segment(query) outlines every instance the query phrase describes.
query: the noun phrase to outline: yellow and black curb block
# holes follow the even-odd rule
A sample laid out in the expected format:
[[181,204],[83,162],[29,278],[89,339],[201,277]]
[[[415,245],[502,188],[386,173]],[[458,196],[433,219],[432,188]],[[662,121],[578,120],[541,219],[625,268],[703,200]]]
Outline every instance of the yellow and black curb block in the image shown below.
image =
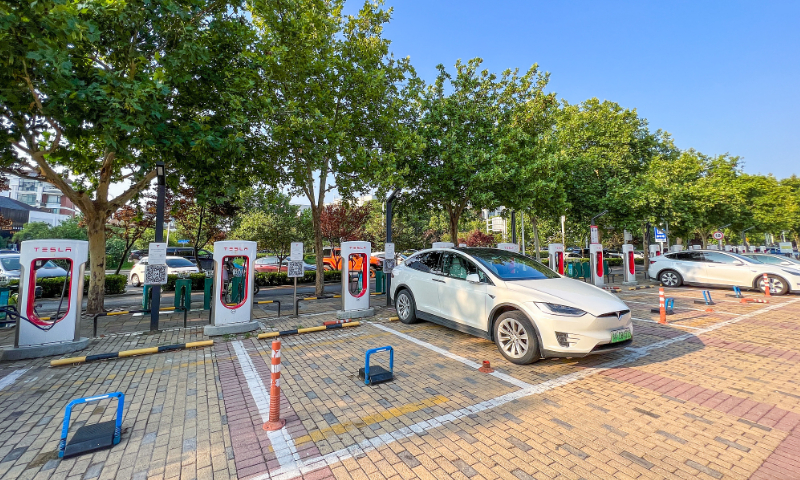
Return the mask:
[[74,364],[85,363],[102,360],[121,358],[165,352],[190,348],[204,347],[213,345],[213,340],[205,340],[203,341],[192,342],[181,344],[177,344],[154,347],[98,354],[81,357],[75,357],[53,360],[50,363],[51,366],[61,366]]
[[339,329],[349,327],[355,327],[360,325],[360,322],[349,322],[338,324],[326,325],[281,331],[262,333],[257,336],[258,339],[264,339],[287,335],[301,334],[329,330]]
[[609,291],[615,293],[617,293],[622,290],[621,289],[620,287],[612,286],[606,286],[602,287],[604,290]]
[[650,289],[658,287],[655,285],[643,285],[641,286],[629,287],[628,290],[631,291],[646,289]]

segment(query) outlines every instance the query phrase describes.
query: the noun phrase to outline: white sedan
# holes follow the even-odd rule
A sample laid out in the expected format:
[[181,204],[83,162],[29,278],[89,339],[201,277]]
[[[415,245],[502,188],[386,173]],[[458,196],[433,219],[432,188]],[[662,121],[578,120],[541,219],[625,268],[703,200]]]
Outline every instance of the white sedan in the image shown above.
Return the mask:
[[[190,274],[199,272],[198,267],[193,263],[184,257],[172,256],[166,256],[167,274],[169,275],[183,273]],[[148,265],[149,257],[142,257],[137,264],[133,266],[129,275],[129,285],[136,287],[142,285],[145,277],[145,266]]]
[[493,341],[506,359],[515,364],[528,364],[547,357],[578,357],[622,348],[632,343],[632,322],[630,309],[614,295],[592,285],[561,276],[531,258],[507,251],[490,248],[444,248],[424,250],[414,254],[392,271],[391,293],[401,322],[409,324],[421,319]]
[[729,252],[723,252],[712,250],[691,250],[680,252],[674,252],[651,258],[648,273],[651,278],[657,279],[666,287],[677,287],[685,283],[692,284],[727,286],[736,286],[741,288],[765,290],[764,274],[767,274],[771,294],[782,295],[790,291],[800,291],[800,266],[767,264],[745,256]]

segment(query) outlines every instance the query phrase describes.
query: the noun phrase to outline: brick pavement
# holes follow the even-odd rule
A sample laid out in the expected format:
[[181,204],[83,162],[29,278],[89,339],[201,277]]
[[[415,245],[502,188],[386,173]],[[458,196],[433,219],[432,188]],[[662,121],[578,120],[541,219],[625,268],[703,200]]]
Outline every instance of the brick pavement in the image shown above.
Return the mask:
[[[245,478],[249,479],[296,478],[511,478],[800,478],[800,298],[772,297],[770,304],[719,303],[709,312],[691,300],[702,297],[698,288],[666,289],[682,309],[663,326],[653,322],[659,317],[648,310],[658,301],[650,290],[619,293],[635,316],[634,346],[624,351],[578,359],[553,359],[522,367],[505,362],[492,343],[426,323],[408,325],[387,321],[392,312],[382,308],[371,325],[283,338],[282,411],[287,421],[286,435],[278,438],[263,432],[264,402],[268,400],[270,344],[245,335],[217,340],[213,347],[50,369],[45,359],[0,364],[0,478]],[[115,448],[67,460],[55,459],[64,405],[72,398],[118,390],[126,393],[123,439]],[[147,319],[126,318],[114,325],[120,332],[93,341],[86,354],[202,339],[203,316],[199,313],[191,327],[147,335],[135,332]],[[366,349],[389,344],[395,348],[396,381],[372,387],[363,386],[355,376]],[[334,316],[336,300],[308,302],[306,316],[275,318],[274,311],[257,313],[267,330],[315,325]],[[77,408],[72,426],[113,418],[113,403]],[[476,368],[484,358],[492,362],[496,375],[481,374]]]

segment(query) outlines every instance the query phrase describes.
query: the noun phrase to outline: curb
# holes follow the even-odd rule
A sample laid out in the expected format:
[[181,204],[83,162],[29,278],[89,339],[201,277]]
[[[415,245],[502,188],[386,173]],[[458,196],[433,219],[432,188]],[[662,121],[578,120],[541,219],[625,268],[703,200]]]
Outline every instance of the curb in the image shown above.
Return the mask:
[[158,353],[189,348],[202,347],[214,345],[212,340],[192,342],[182,344],[176,344],[115,352],[92,355],[81,357],[75,357],[53,360],[50,363],[51,366],[60,366],[74,364],[86,363],[100,360],[111,359]]

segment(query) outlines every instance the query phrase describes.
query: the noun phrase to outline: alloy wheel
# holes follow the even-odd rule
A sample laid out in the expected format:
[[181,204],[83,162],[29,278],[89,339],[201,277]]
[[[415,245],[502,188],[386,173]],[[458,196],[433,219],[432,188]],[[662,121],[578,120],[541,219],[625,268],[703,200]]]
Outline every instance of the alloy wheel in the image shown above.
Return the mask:
[[[768,279],[770,291],[772,293],[778,292],[782,292],[784,287],[783,281],[779,278],[773,277],[771,275]],[[763,277],[759,282],[759,287],[762,292],[765,291],[765,287]]]
[[513,318],[504,318],[501,322],[498,328],[498,339],[500,347],[504,350],[507,355],[514,358],[521,358],[528,352],[529,346],[529,340],[528,335],[524,327],[520,322]]
[[664,272],[661,276],[661,283],[662,283],[666,286],[673,286],[677,285],[678,281],[677,276],[675,273],[671,272]]
[[404,292],[398,297],[396,306],[399,317],[403,319],[408,319],[410,314],[411,308],[411,303],[409,297]]

